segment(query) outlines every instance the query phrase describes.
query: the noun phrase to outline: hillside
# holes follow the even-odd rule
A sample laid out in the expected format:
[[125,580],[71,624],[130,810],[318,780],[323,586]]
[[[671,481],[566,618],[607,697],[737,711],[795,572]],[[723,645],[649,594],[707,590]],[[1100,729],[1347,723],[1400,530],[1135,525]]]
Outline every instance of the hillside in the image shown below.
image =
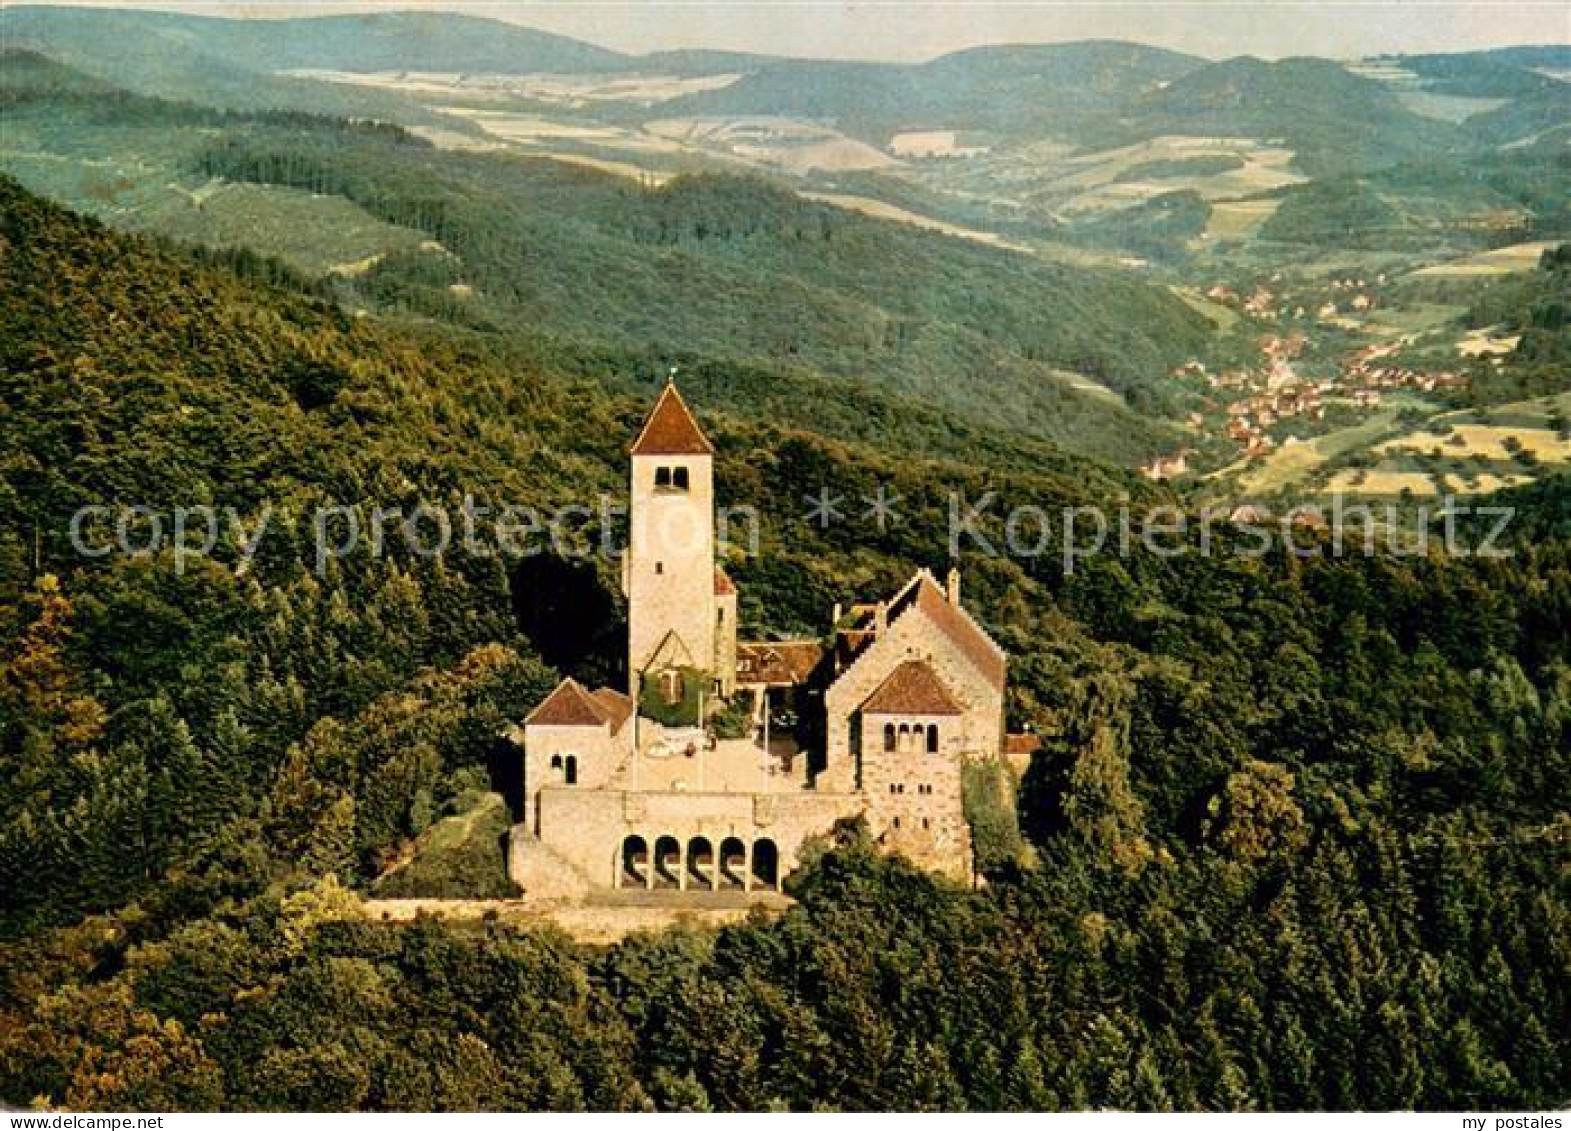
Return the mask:
[[1069,134],[1089,121],[1203,64],[1194,57],[1136,44],[1095,41],[1053,45],[981,47],[946,55],[925,64],[901,65],[770,60],[723,89],[682,98],[662,107],[660,113],[674,116],[764,114],[832,120],[840,130],[881,145],[903,130],[956,129],[1013,134]]
[[151,11],[122,10],[110,11],[16,5],[0,15],[0,24],[8,47],[42,46],[73,59],[108,59],[119,53],[148,56],[161,52],[182,52],[197,44],[202,55],[237,68],[263,73],[299,69],[525,73],[530,72],[616,71],[630,66],[630,57],[585,43],[497,20],[410,11],[284,19],[230,19]]
[[[1068,449],[1133,463],[1172,442],[1169,429],[1128,409],[1109,389],[1142,410],[1166,408],[1159,378],[1173,366],[1211,348],[1212,327],[1166,291],[1126,274],[1051,263],[806,201],[775,183],[732,176],[687,177],[656,188],[547,160],[442,151],[402,133],[315,119],[228,116],[221,141],[201,128],[220,119],[190,107],[123,98],[65,98],[51,88],[29,92],[24,72],[7,97],[8,168],[30,185],[130,229],[293,256],[303,270],[332,275],[346,303],[390,314],[436,317],[492,333],[609,346],[671,361],[721,360],[786,370],[786,380],[829,380],[847,397],[871,385],[888,397],[934,408],[977,427],[1049,441]],[[249,221],[223,219],[241,207]]]
[[1378,82],[1353,74],[1334,61],[1303,58],[1269,62],[1243,56],[1191,71],[1133,106],[1122,127],[1132,138],[1165,133],[1286,139],[1300,168],[1313,175],[1389,164],[1406,156],[1435,155],[1458,146],[1458,141],[1446,125],[1425,119],[1405,109],[1391,91]]
[[[1066,575],[1056,558],[966,556],[967,599],[1011,652],[1010,724],[1043,734],[1013,814],[977,842],[988,886],[953,888],[874,852],[851,828],[795,879],[793,909],[712,933],[682,929],[597,948],[503,923],[371,922],[357,900],[386,866],[463,812],[494,812],[515,759],[495,736],[564,671],[594,671],[592,630],[615,620],[614,566],[471,556],[352,555],[315,576],[309,514],[319,502],[412,506],[462,495],[544,506],[622,490],[626,443],[654,388],[620,398],[549,368],[497,357],[440,329],[401,333],[252,275],[257,260],[164,250],[70,214],[0,179],[0,1028],[0,1102],[114,1110],[1177,1108],[1528,1109],[1553,1105],[1570,1087],[1556,1019],[1568,1011],[1561,881],[1571,709],[1571,548],[1547,526],[1513,558],[1109,553]],[[1125,480],[1081,462],[1078,477],[892,458],[737,416],[706,414],[725,498],[758,506],[766,533],[761,558],[736,562],[739,586],[777,619],[757,630],[808,631],[836,594],[877,591],[918,563],[943,563],[949,489],[1054,507],[1107,499]],[[209,560],[71,552],[66,523],[77,505],[138,502],[167,509],[196,499],[237,507],[249,533],[267,502],[278,512],[246,571],[230,534]],[[882,482],[903,496],[906,521],[889,532],[819,528],[800,519],[800,494],[826,482],[853,497]],[[573,592],[579,653],[546,666],[540,640],[513,616],[517,586],[543,583]]]

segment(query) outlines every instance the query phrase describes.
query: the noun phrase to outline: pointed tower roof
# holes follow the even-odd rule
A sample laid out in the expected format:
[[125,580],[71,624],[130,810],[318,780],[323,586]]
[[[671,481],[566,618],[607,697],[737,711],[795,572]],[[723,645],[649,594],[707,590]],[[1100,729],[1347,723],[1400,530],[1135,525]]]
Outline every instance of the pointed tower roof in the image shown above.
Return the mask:
[[702,432],[673,382],[668,382],[661,394],[631,449],[633,456],[663,455],[712,455],[714,449]]

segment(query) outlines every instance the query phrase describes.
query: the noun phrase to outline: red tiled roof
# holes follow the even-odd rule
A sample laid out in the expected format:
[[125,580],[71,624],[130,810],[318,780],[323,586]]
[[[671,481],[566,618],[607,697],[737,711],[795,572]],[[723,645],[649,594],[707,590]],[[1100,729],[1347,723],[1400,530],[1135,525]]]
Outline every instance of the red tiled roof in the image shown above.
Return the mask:
[[889,621],[893,620],[913,605],[922,610],[994,686],[1003,687],[1006,675],[1006,659],[1004,654],[964,610],[950,603],[945,594],[926,571],[922,571],[896,599],[889,611]]
[[868,698],[862,705],[862,711],[867,714],[894,715],[959,715],[964,711],[930,666],[922,661],[911,660],[900,664]]
[[736,593],[736,587],[724,570],[717,566],[714,571],[714,595],[732,595]]
[[713,447],[703,434],[673,383],[667,383],[631,449],[631,455],[696,455],[713,454]]
[[807,681],[819,664],[823,656],[823,647],[815,641],[791,641],[787,642],[759,642],[739,643],[737,647],[737,681],[744,685],[798,685]]
[[609,688],[599,688],[592,692],[591,697],[602,707],[613,734],[619,732],[622,726],[632,714],[634,709],[634,701],[628,696]]
[[1032,733],[1010,733],[1004,737],[1004,755],[1011,760],[1028,761],[1030,757],[1042,747],[1042,740],[1040,735]]
[[563,680],[525,719],[525,725],[566,726],[602,726],[607,722],[606,709],[579,684],[570,677]]

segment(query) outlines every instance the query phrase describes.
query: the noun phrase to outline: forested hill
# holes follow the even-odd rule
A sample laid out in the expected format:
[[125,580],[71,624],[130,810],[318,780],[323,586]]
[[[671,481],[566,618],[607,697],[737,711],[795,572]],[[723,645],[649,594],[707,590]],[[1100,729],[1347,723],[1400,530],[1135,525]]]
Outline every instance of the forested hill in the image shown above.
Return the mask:
[[[941,413],[971,427],[1133,465],[1183,438],[1163,416],[1173,395],[1165,377],[1175,366],[1214,349],[1215,327],[1164,288],[1126,272],[1069,266],[831,207],[759,178],[729,175],[684,176],[658,187],[546,159],[443,151],[394,127],[299,114],[227,112],[102,90],[102,84],[30,53],[13,53],[0,75],[0,115],[22,155],[10,166],[36,190],[96,211],[112,222],[205,243],[304,256],[334,281],[342,304],[380,314],[455,322],[494,336],[621,350],[663,364],[708,362],[769,371],[777,388],[802,391],[781,400],[841,406],[888,397],[900,417]],[[741,379],[710,403],[758,414],[764,404]],[[70,173],[77,155],[91,149],[122,172]],[[334,257],[322,249],[355,245],[357,231],[377,250]],[[223,220],[238,193],[241,220]]]
[[763,179],[723,175],[687,176],[657,188],[547,160],[449,153],[400,141],[330,129],[284,128],[235,125],[198,157],[201,172],[229,180],[281,185],[341,196],[384,220],[433,234],[448,254],[406,251],[383,258],[359,280],[366,301],[502,330],[519,325],[573,340],[602,342],[675,356],[697,355],[816,372],[847,386],[897,394],[1000,429],[1050,440],[1070,450],[1126,460],[1175,441],[1171,432],[1115,399],[1082,389],[1086,379],[1127,396],[1138,410],[1160,407],[1165,373],[1210,346],[1214,327],[1164,289],[1129,274],[1052,263],[812,202]]
[[[625,439],[648,403],[540,368],[502,362],[442,331],[412,338],[344,315],[245,258],[209,264],[112,233],[0,182],[0,1104],[100,1109],[1425,1108],[1548,1108],[1571,1094],[1563,1037],[1571,943],[1563,882],[1571,774],[1571,545],[1547,523],[1510,558],[1100,556],[1068,576],[1049,560],[967,557],[967,598],[1011,652],[1010,724],[1044,734],[1015,808],[995,782],[972,782],[967,797],[988,886],[963,892],[874,854],[852,828],[796,877],[792,911],[711,934],[680,930],[597,949],[495,923],[396,925],[362,919],[355,896],[419,834],[450,815],[481,812],[514,763],[494,737],[565,670],[589,675],[606,662],[586,624],[573,654],[514,615],[517,585],[549,583],[614,624],[612,566],[577,569],[544,555],[545,577],[498,557],[352,557],[313,577],[309,532],[281,517],[248,570],[236,574],[233,545],[177,574],[170,553],[82,560],[67,549],[62,522],[81,503],[234,504],[251,529],[264,502],[299,516],[323,499],[406,507],[471,492],[544,505],[622,486]],[[838,596],[883,589],[916,564],[942,565],[947,489],[1052,507],[1111,497],[1131,485],[1093,465],[1034,472],[893,459],[736,417],[704,415],[720,449],[721,494],[764,513],[764,555],[734,564],[753,628],[805,631]],[[904,522],[884,535],[800,522],[800,494],[827,483],[851,498],[884,482],[904,496]],[[497,846],[483,843],[454,881],[497,895]]]

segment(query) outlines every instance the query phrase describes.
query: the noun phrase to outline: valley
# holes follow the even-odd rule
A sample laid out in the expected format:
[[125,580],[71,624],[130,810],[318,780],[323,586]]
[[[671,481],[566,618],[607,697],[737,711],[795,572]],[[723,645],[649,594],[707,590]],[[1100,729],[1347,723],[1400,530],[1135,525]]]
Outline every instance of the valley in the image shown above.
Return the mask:
[[[81,1112],[1010,1111],[1560,1111],[1571,1092],[1566,875],[1571,797],[1571,48],[1558,44],[1424,54],[1406,5],[1388,29],[1359,5],[1303,15],[1304,44],[1234,5],[1203,6],[1216,57],[1113,39],[964,46],[883,62],[699,48],[622,50],[465,13],[505,9],[443,0],[431,10],[256,19],[13,4],[0,8],[0,1105],[59,1123]],[[1045,32],[1142,15],[1129,5],[1011,7]],[[814,6],[793,39],[777,5],[745,5],[783,50],[864,5]],[[1356,58],[1244,55],[1267,30],[1291,52],[1357,42]],[[633,27],[646,5],[593,9],[605,28]],[[1367,515],[1363,550],[1336,515]]]
[[[226,84],[244,57],[253,116],[283,83],[373,103],[435,150],[362,143],[316,162],[390,162],[463,193],[466,228],[523,218],[515,188],[533,182],[537,224],[601,225],[616,194],[680,193],[683,177],[761,178],[797,199],[885,230],[908,229],[932,261],[965,260],[960,277],[1019,277],[1024,262],[1119,282],[1119,293],[1172,294],[1205,320],[1134,356],[1102,330],[1116,357],[1097,359],[1059,330],[1030,345],[995,316],[959,331],[990,360],[989,402],[1004,388],[1019,410],[1004,428],[1166,476],[1180,464],[1201,493],[1267,491],[1290,503],[1331,490],[1359,494],[1415,485],[1412,457],[1376,449],[1398,425],[1413,434],[1542,379],[1520,346],[1523,312],[1484,324],[1473,316],[1483,294],[1531,278],[1566,235],[1566,86],[1545,66],[1519,67],[1494,56],[1220,63],[1133,47],[977,49],[916,66],[832,64],[705,52],[626,57],[520,32],[512,69],[454,66],[456,47],[409,42],[371,68],[350,48],[231,28],[215,40],[203,22],[126,21],[124,32],[156,39],[197,34],[224,60]],[[12,42],[54,51],[67,69],[45,77],[8,64],[7,84],[54,90],[64,114],[31,96],[7,107],[0,168],[29,186],[131,231],[272,256],[335,286],[353,306],[500,327],[527,294],[534,309],[558,284],[521,275],[497,246],[469,255],[436,212],[406,216],[383,189],[375,201],[324,169],[301,177],[276,155],[265,171],[214,161],[210,134],[175,104],[91,107],[74,92],[103,81],[161,94],[159,73],[94,66],[91,30],[81,21],[26,8],[5,12]],[[835,381],[874,371],[900,396],[934,396],[980,425],[978,394],[913,311],[933,297],[914,277],[899,301],[886,288],[829,298],[850,281],[843,267],[797,259],[798,298],[818,327],[809,334],[713,311],[698,334],[650,336],[646,285],[638,319],[600,309],[593,334],[641,348],[680,348],[772,366],[804,364]],[[1544,441],[1439,481],[1480,491],[1532,478],[1565,462],[1565,437],[1552,428]],[[1359,351],[1374,351],[1409,371],[1398,423],[1375,411],[1390,382],[1356,370]],[[590,322],[562,295],[540,328],[583,338]],[[739,261],[684,240],[675,254],[734,277]],[[1283,476],[1274,469],[1334,448],[1325,474]],[[1296,340],[1288,376],[1262,342]],[[940,249],[951,239],[1000,257],[991,263]],[[1047,292],[1038,308],[1051,322],[1073,317]],[[695,292],[668,268],[665,277],[691,313]],[[1240,410],[1268,388],[1275,398],[1265,416]],[[1143,325],[1133,307],[1102,305],[1125,326]],[[559,165],[561,178],[525,173],[530,161]],[[1283,413],[1290,400],[1326,407]]]

